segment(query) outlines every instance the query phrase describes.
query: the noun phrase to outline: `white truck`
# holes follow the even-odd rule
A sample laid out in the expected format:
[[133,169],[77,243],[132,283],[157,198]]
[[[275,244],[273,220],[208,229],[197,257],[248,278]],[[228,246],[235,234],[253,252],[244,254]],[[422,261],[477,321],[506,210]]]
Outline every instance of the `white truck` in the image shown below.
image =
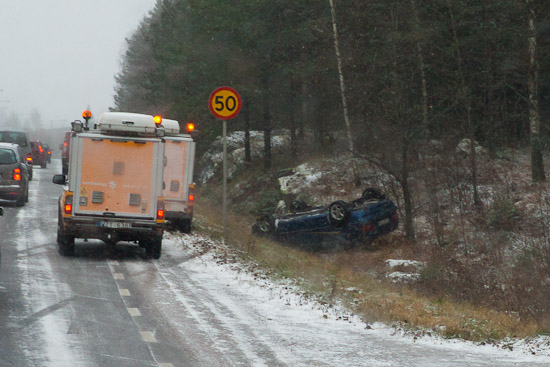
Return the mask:
[[163,196],[165,201],[166,215],[166,219],[172,226],[177,228],[186,234],[190,232],[193,213],[193,208],[195,197],[195,187],[193,181],[193,176],[195,152],[195,145],[192,135],[194,128],[190,123],[185,128],[186,133],[180,133],[180,126],[177,120],[163,119],[162,124],[165,129],[166,135],[163,139],[165,143],[165,163],[163,176],[164,182]]
[[163,196],[164,149],[165,145],[162,139],[165,132],[163,127],[150,115],[116,112],[106,112],[101,115],[93,129],[88,129],[87,125],[77,121],[73,122],[72,134],[70,140],[70,151],[68,175],[56,175],[53,179],[54,183],[66,185],[59,201],[59,214],[57,238],[60,254],[67,255],[74,253],[74,238],[99,239],[114,246],[118,241],[134,241],[144,248],[148,256],[156,259],[160,258],[165,216],[165,204]]

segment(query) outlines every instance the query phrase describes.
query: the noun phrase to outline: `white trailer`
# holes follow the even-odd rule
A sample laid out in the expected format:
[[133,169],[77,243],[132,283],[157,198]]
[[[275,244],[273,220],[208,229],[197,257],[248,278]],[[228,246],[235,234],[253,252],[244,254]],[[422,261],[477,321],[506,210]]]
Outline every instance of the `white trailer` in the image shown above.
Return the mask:
[[190,134],[181,134],[178,121],[167,119],[163,119],[162,124],[165,130],[166,135],[163,139],[165,143],[165,163],[163,176],[164,184],[163,195],[165,203],[166,213],[166,218],[169,223],[186,233],[190,232],[195,194],[193,179],[194,162],[195,154],[195,144]]

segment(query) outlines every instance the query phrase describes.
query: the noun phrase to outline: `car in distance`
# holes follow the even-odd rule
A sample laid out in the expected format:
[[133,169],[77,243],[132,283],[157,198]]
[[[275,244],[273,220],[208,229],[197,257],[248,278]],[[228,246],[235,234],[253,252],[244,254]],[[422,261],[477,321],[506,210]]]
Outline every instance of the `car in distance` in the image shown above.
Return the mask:
[[51,163],[51,159],[52,153],[51,149],[47,143],[42,143],[43,148],[47,155],[46,154],[47,159],[47,163],[49,164]]
[[33,164],[42,166],[40,167],[42,168],[46,168],[47,166],[48,156],[47,152],[44,148],[44,147],[43,143],[39,140],[34,140],[30,142],[31,146],[32,160]]
[[17,145],[8,143],[0,143],[0,198],[7,200],[14,201],[17,206],[23,206],[28,200],[28,166],[20,161]]
[[396,205],[376,188],[368,188],[363,191],[361,198],[348,202],[338,200],[326,206],[309,207],[303,201],[295,200],[290,206],[290,212],[282,214],[265,214],[260,216],[252,228],[252,233],[271,235],[276,238],[284,241],[296,237],[304,238],[304,235],[334,236],[341,240],[349,242],[362,239],[373,239],[393,231],[398,227],[398,215]]
[[60,144],[59,149],[61,150],[62,170],[62,174],[67,176],[68,172],[69,160],[70,144],[70,140],[72,132],[70,131],[64,133],[64,140],[63,144]]
[[13,129],[0,129],[0,142],[10,143],[17,144],[18,148],[19,156],[21,162],[27,164],[28,168],[29,180],[32,180],[33,175],[32,164],[32,153],[30,141],[29,136],[27,132],[23,130]]

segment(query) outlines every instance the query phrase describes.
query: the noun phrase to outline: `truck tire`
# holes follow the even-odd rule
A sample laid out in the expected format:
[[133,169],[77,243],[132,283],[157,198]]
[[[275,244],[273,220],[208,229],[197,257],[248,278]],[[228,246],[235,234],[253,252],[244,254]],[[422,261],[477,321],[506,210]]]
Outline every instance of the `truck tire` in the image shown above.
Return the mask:
[[158,238],[153,238],[148,240],[145,248],[146,252],[146,254],[148,258],[159,259],[161,255],[162,245],[162,237]]
[[61,219],[59,216],[58,220],[57,237],[58,249],[58,253],[63,256],[70,256],[74,254],[74,236],[69,236],[64,233],[61,227]]

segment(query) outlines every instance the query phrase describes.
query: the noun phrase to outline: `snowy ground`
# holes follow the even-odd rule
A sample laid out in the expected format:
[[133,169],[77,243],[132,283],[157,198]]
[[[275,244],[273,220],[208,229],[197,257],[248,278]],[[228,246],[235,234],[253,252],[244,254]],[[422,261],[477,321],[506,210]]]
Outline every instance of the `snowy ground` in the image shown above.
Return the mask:
[[[495,345],[479,345],[469,342],[425,336],[418,337],[380,323],[368,324],[342,308],[329,307],[303,295],[301,291],[290,282],[274,283],[255,269],[251,271],[248,265],[233,261],[231,250],[216,242],[197,234],[181,237],[168,233],[163,242],[164,255],[169,261],[180,258],[188,259],[169,270],[170,274],[185,273],[187,278],[192,279],[229,310],[232,316],[218,315],[219,319],[237,338],[253,366],[273,365],[252,349],[248,349],[253,342],[246,339],[261,338],[263,344],[269,345],[280,364],[296,366],[321,365],[328,366],[504,366],[533,365],[550,366],[550,337],[543,336],[527,340],[511,340]],[[161,274],[166,274],[162,259],[157,266]],[[217,344],[214,339],[213,348]]]

